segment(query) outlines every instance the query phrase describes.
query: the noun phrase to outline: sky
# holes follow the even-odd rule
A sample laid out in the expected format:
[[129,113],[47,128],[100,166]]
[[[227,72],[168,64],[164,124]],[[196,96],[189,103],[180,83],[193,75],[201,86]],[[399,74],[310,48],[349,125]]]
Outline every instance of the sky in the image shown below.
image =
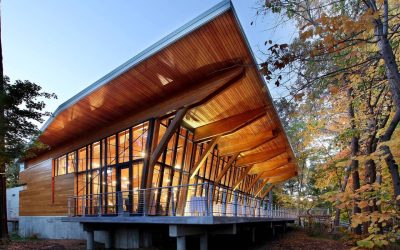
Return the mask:
[[[42,86],[44,91],[54,93],[58,96],[58,100],[48,100],[46,110],[53,112],[61,104],[77,93],[129,59],[170,33],[220,2],[219,0],[149,0],[145,1],[119,0],[3,0],[1,4],[1,16],[4,73],[13,80],[29,80]],[[278,28],[274,28],[279,21],[276,16],[270,15],[261,17],[256,15],[257,0],[232,0],[247,37],[256,57],[263,58],[260,49],[266,48],[263,43],[267,40],[272,40],[279,43],[289,42],[295,34],[294,27],[289,23]],[[282,91],[271,84],[267,84],[274,96],[279,96]]]

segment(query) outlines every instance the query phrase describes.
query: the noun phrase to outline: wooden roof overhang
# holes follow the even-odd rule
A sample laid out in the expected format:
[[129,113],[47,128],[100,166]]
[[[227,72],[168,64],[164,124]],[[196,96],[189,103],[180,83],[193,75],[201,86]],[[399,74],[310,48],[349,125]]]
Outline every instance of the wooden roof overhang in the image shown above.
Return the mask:
[[229,1],[224,1],[214,7],[133,58],[85,89],[60,106],[42,128],[41,141],[51,147],[56,147],[92,133],[121,130],[148,119],[172,114],[185,107],[185,113],[183,121],[194,129],[196,141],[206,141],[218,137],[218,146],[222,155],[232,155],[232,165],[249,167],[248,174],[259,174],[261,178],[281,181],[297,175],[297,166],[295,157],[273,104],[269,91],[261,75],[233,7]]

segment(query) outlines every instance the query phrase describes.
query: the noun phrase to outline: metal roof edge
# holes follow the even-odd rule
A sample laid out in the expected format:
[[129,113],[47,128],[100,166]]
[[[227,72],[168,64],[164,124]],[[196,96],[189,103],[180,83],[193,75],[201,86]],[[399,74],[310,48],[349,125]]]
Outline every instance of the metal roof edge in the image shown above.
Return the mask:
[[149,47],[110,72],[69,99],[60,105],[40,129],[43,132],[49,126],[56,116],[60,114],[63,111],[83,98],[122,74],[131,68],[157,53],[172,43],[176,42],[200,27],[216,18],[232,8],[234,8],[230,0],[224,0],[219,3],[182,26]]
[[[291,143],[282,124],[283,124],[281,119],[278,114],[278,112],[273,102],[273,99],[268,88],[267,84],[265,80],[258,71],[258,75],[261,81],[265,86],[267,91],[265,92],[268,98],[271,100],[274,111],[277,116],[279,120],[281,129],[284,131],[284,134],[287,141],[292,152],[294,157],[296,158],[296,155]],[[246,36],[243,28],[241,24],[234,6],[232,4],[232,10],[240,31],[248,49],[251,55],[251,58],[255,66],[259,69],[259,67],[254,54],[252,50],[249,42]],[[298,166],[297,159],[295,159],[297,167],[298,169]]]

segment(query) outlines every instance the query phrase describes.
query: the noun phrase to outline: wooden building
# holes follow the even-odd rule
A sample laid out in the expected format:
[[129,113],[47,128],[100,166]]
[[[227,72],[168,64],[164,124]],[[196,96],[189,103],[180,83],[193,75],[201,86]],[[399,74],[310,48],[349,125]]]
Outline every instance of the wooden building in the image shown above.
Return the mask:
[[296,160],[274,106],[268,88],[259,72],[258,67],[231,3],[226,0],[190,22],[120,66],[61,105],[43,127],[40,139],[50,149],[25,162],[25,169],[20,175],[20,182],[26,185],[20,196],[20,216],[58,216],[89,217],[93,215],[128,215],[123,218],[136,215],[181,216],[193,216],[189,203],[206,194],[210,204],[220,211],[211,211],[212,216],[233,216],[233,212],[221,207],[233,202],[238,197],[262,200],[274,184],[283,182],[297,175]]

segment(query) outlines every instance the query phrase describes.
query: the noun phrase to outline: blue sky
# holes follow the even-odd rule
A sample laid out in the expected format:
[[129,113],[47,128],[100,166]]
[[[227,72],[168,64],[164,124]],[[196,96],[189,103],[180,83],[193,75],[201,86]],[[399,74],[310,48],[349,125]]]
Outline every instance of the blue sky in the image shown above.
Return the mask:
[[[47,111],[54,111],[59,105],[127,60],[219,2],[219,0],[175,0],[171,1],[157,0],[145,1],[113,0],[3,0],[1,8],[3,53],[5,74],[13,80],[19,79],[32,81],[42,86],[45,91],[57,93],[58,100],[47,101]],[[261,56],[258,48],[264,48],[263,42],[270,39],[276,42],[287,42],[294,36],[294,28],[290,24],[273,29],[277,22],[277,18],[271,15],[256,18],[256,0],[234,0],[233,3],[237,11],[242,25],[256,56]],[[280,90],[276,90],[273,85],[268,84],[274,95],[279,95]],[[254,20],[255,24],[249,25]]]

